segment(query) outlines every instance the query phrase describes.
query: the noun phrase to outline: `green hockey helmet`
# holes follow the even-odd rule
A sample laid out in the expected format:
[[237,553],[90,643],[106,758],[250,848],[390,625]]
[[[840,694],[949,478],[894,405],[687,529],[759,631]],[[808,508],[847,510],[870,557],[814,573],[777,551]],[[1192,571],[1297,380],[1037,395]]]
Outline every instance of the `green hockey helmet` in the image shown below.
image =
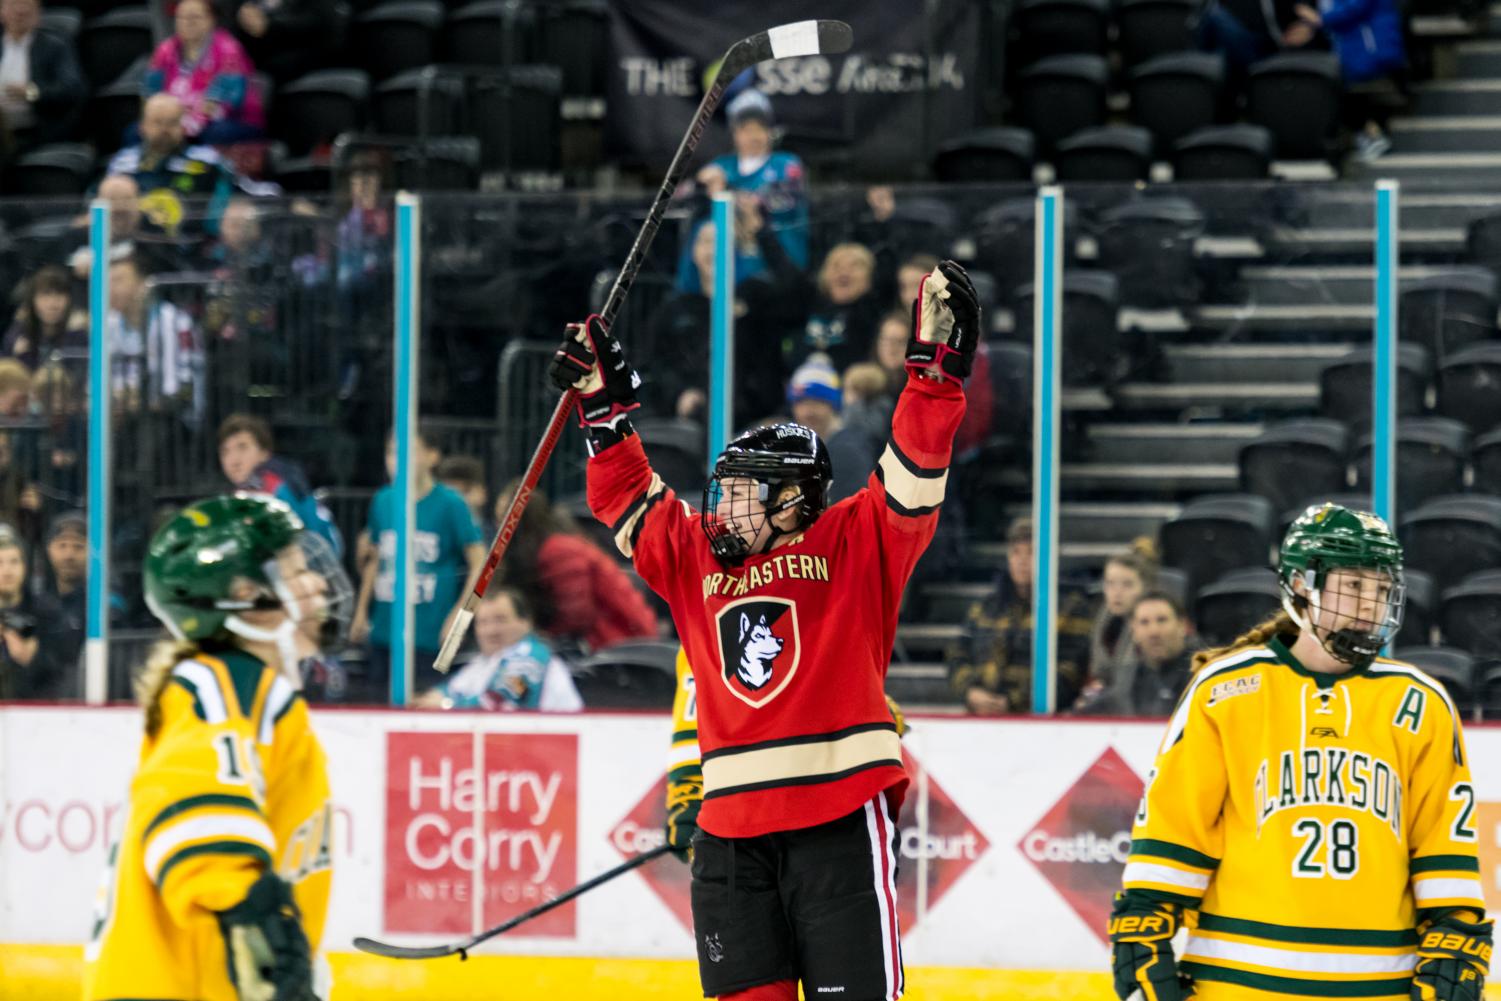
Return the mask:
[[[1387,644],[1400,628],[1405,598],[1402,547],[1386,522],[1376,514],[1327,503],[1309,507],[1291,526],[1280,548],[1278,572],[1284,608],[1301,628],[1314,631],[1327,650],[1340,661],[1364,666]],[[1385,578],[1389,588],[1372,621],[1356,617],[1349,625],[1334,631],[1315,630],[1310,610],[1317,611],[1325,602],[1329,574],[1338,570],[1366,570]],[[1301,579],[1305,589],[1300,593],[1294,589],[1294,582]]]

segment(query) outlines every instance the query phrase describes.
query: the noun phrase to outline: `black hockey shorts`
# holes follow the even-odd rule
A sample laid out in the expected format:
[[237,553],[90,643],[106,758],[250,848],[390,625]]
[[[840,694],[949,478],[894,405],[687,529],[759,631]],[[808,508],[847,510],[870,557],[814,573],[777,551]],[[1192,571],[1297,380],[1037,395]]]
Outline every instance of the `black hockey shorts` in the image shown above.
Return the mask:
[[850,815],[815,827],[740,839],[722,839],[700,830],[693,843],[691,902],[701,981],[705,996],[712,997],[780,980],[801,980],[807,1001],[827,998],[842,1001],[894,1001],[904,990],[895,890],[897,831],[884,792]]

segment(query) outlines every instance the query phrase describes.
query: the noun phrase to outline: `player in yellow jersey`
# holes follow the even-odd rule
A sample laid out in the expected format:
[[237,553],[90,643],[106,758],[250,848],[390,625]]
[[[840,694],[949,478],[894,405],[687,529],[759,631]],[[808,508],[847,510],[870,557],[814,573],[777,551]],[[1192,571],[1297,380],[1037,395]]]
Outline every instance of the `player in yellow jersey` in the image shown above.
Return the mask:
[[151,998],[161,1001],[313,1001],[312,960],[322,933],[330,886],[331,816],[326,762],[300,695],[299,659],[338,637],[352,607],[350,584],[324,539],[306,529],[287,505],[266,495],[239,494],[195,503],[174,517],[153,537],[145,562],[147,604],[175,637],[156,648],[137,685],[146,727],[121,841],[114,847],[96,911],[83,992],[84,1001]]
[[[1491,956],[1493,923],[1486,919],[1479,874],[1474,793],[1458,715],[1443,687],[1415,667],[1379,656],[1400,626],[1403,604],[1402,549],[1384,521],[1374,515],[1327,504],[1310,508],[1295,521],[1281,547],[1279,571],[1284,610],[1226,647],[1198,655],[1196,673],[1170,721],[1135,822],[1132,847],[1110,924],[1116,993],[1123,999],[1237,1001],[1320,997],[1479,1001]],[[1187,941],[1175,962],[1172,938],[1184,926]]]

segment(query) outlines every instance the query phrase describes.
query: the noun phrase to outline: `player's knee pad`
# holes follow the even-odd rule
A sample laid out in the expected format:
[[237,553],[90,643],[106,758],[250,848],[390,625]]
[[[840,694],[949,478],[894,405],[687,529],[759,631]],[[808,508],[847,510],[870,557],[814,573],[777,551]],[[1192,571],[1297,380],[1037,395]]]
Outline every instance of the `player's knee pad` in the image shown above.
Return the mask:
[[793,980],[781,980],[718,996],[718,1001],[798,1001],[797,983]]

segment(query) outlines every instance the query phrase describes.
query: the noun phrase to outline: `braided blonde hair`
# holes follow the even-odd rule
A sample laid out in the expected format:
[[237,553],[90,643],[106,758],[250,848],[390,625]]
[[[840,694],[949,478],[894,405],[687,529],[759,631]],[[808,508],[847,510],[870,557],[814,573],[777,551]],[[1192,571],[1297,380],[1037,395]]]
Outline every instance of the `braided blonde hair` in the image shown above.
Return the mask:
[[155,737],[163,723],[160,699],[167,686],[175,666],[183,660],[197,656],[202,651],[195,642],[165,639],[156,643],[149,653],[146,664],[134,682],[134,692],[137,702],[145,710],[146,732],[149,737]]

